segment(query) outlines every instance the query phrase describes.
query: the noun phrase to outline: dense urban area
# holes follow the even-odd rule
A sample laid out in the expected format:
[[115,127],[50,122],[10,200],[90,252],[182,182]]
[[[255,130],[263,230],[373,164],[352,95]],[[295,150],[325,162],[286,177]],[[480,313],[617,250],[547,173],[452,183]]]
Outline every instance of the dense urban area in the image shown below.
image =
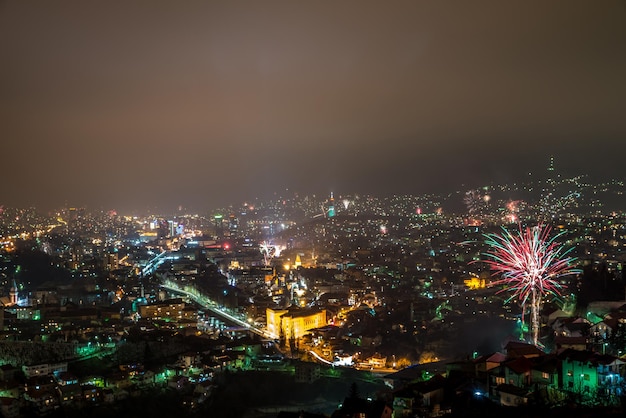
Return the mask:
[[[463,189],[446,194],[379,196],[353,195],[334,190],[323,196],[305,195],[286,190],[271,197],[194,214],[182,207],[172,214],[127,214],[69,205],[49,214],[33,208],[0,208],[0,304],[0,411],[5,418],[36,416],[175,416],[256,417],[397,417],[478,416],[622,416],[626,402],[626,289],[623,271],[626,260],[626,212],[623,181],[594,182],[585,176],[561,177],[551,163],[546,172],[529,176],[525,182]],[[540,301],[538,342],[531,340],[529,311],[518,297],[513,297],[486,259],[489,235],[544,226],[571,261],[571,273],[558,278],[558,292],[546,293]]]

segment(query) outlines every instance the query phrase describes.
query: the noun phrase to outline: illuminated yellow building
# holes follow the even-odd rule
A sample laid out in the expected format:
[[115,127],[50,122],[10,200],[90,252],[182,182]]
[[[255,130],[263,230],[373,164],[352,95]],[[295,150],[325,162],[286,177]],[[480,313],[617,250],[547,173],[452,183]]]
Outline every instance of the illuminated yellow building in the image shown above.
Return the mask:
[[195,308],[186,306],[182,299],[173,299],[149,305],[140,305],[138,308],[141,318],[175,321],[186,319],[191,320],[197,319],[197,311]]
[[476,277],[472,277],[472,278],[464,280],[464,284],[471,290],[482,289],[486,287],[486,283],[485,279],[483,279]]
[[327,325],[326,314],[326,310],[304,309],[296,307],[291,307],[287,309],[279,309],[275,310],[270,308],[266,308],[266,314],[267,330],[273,335],[277,337],[282,336],[286,338],[301,338],[307,331]]

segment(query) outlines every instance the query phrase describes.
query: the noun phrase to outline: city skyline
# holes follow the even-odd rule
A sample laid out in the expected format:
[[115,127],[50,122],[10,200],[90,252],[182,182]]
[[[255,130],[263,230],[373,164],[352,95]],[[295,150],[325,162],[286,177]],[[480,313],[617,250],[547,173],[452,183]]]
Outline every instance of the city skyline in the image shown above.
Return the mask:
[[563,2],[512,4],[485,2],[449,6],[422,2],[400,2],[389,5],[359,2],[294,4],[288,2],[228,3],[111,2],[87,5],[70,1],[41,4],[0,1],[0,106],[5,179],[0,196],[0,205],[51,208],[72,205],[128,210],[217,207],[288,189],[300,193],[402,193],[417,194],[519,180],[532,173],[544,172],[553,154],[556,169],[564,175],[588,174],[595,177],[623,179],[626,122],[622,116],[626,103],[626,28],[622,25],[626,12],[623,2],[604,2],[600,4]]

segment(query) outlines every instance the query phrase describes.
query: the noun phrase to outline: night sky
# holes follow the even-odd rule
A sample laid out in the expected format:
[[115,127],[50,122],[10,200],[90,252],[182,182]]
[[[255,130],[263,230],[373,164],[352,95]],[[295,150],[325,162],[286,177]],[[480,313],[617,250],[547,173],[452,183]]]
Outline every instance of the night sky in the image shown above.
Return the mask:
[[173,1],[0,1],[0,130],[3,170],[0,204],[48,209],[66,204],[124,211],[184,207],[202,210],[291,190],[301,193],[414,193],[453,190],[515,180],[546,168],[551,154],[562,174],[588,173],[598,178],[626,176],[626,1],[456,1],[284,1],[213,2]]

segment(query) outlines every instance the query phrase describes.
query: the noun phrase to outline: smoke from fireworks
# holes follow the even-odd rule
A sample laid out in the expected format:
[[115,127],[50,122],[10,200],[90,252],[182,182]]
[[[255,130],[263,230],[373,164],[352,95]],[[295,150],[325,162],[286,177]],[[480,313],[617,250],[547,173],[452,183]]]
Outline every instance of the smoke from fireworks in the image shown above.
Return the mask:
[[486,243],[490,246],[490,250],[484,254],[488,257],[485,261],[496,275],[501,275],[501,279],[496,281],[492,285],[505,285],[504,291],[511,292],[510,300],[516,298],[521,303],[523,317],[529,304],[531,312],[531,318],[532,342],[537,346],[539,329],[539,312],[543,296],[549,294],[560,295],[563,287],[556,279],[566,275],[578,273],[571,265],[573,258],[566,256],[570,252],[557,244],[556,240],[563,232],[549,239],[550,228],[539,225],[533,228],[519,229],[515,235],[503,228],[503,234],[486,234]]

